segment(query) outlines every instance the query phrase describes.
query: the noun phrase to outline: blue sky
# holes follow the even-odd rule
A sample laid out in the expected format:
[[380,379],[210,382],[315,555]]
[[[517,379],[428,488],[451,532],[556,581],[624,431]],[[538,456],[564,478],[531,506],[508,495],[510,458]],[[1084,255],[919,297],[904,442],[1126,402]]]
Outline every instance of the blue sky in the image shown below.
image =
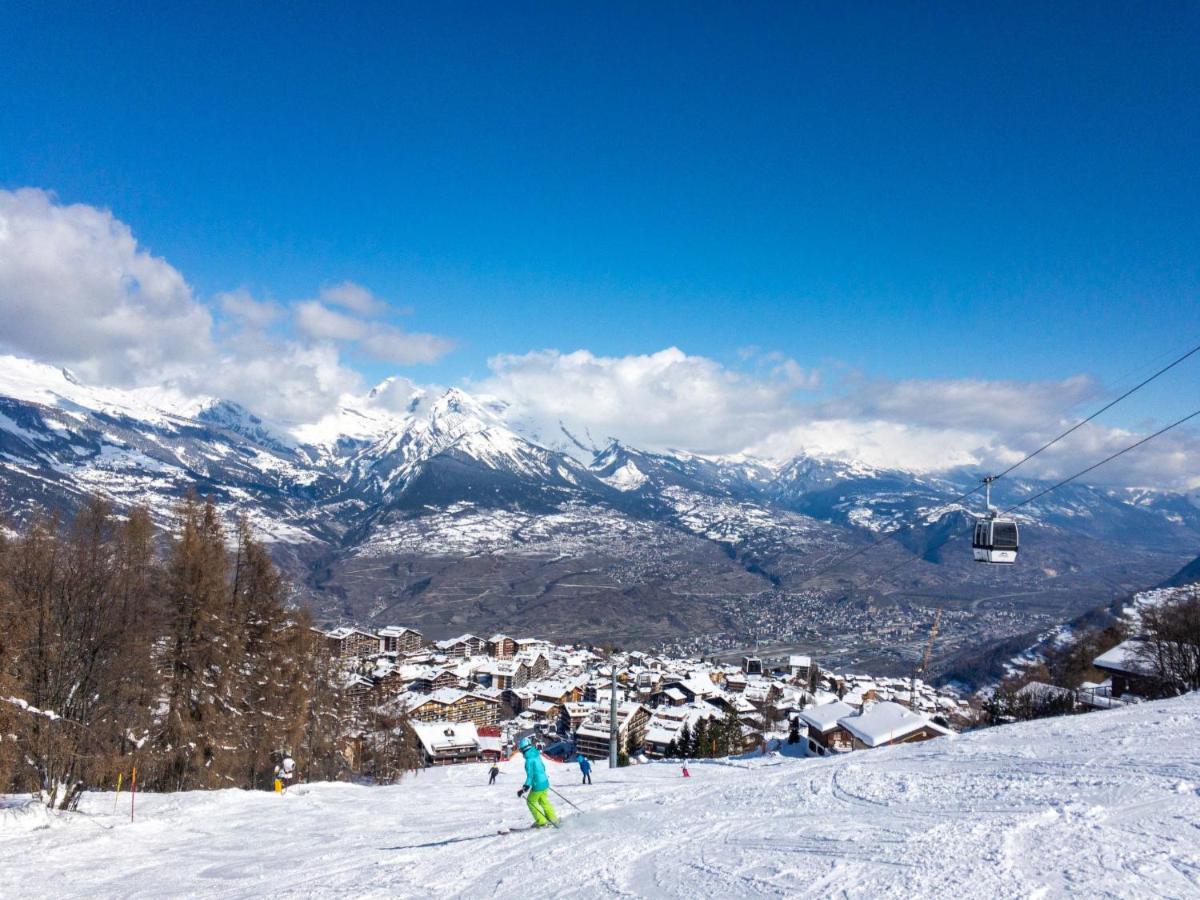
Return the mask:
[[[444,383],[487,378],[489,356],[550,348],[618,357],[675,347],[743,372],[765,365],[746,346],[784,355],[804,366],[891,380],[968,378],[1059,379],[1086,372],[1108,385],[1200,334],[1200,103],[1200,8],[1194,4],[1056,4],[984,10],[978,4],[736,5],[392,4],[345,6],[326,4],[103,5],[7,4],[0,42],[0,188],[38,187],[62,201],[110,209],[144,246],[183,274],[202,303],[236,287],[282,303],[315,296],[321,286],[351,280],[396,306],[382,317],[405,330],[445,336],[455,347],[433,362],[401,369],[411,379]],[[1187,412],[1175,401],[1200,386],[1199,365],[1116,421]],[[345,359],[372,379],[397,369],[348,346]]]

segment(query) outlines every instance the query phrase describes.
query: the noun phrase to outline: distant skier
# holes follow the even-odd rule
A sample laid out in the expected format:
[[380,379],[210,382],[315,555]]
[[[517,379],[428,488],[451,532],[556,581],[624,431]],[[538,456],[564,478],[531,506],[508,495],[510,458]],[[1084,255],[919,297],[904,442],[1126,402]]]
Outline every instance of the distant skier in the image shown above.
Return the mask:
[[544,827],[548,824],[557,826],[558,818],[548,798],[549,780],[539,751],[527,735],[520,740],[518,748],[525,760],[526,782],[518,792],[518,797],[526,797],[526,803],[534,821],[534,828]]
[[281,763],[275,768],[275,791],[281,793],[285,791],[295,777],[295,761],[289,754],[285,753]]
[[690,777],[690,776],[686,762],[682,766],[682,777],[686,778]]
[[584,755],[578,754],[577,759],[581,771],[582,777],[581,783],[589,785],[592,784],[591,774],[592,764]]
[[489,786],[494,784],[498,775],[500,771],[497,765],[493,763],[489,771]]

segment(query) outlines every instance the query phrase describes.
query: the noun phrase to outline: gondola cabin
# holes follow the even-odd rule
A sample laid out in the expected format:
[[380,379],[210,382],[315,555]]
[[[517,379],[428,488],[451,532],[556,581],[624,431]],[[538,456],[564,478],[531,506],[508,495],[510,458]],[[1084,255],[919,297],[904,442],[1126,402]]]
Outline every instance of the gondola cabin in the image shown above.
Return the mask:
[[994,564],[1012,564],[1016,562],[1019,543],[1019,536],[1017,524],[1013,519],[990,517],[976,521],[973,535],[972,548],[975,561]]

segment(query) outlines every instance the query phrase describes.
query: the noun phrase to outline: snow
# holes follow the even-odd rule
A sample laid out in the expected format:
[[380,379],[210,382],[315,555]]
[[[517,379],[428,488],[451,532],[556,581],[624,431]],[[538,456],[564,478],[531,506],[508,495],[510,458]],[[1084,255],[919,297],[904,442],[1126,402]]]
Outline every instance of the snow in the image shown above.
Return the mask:
[[903,737],[929,724],[924,717],[894,702],[887,701],[873,704],[858,715],[849,715],[838,720],[841,725],[853,735],[869,747],[875,747]]
[[620,467],[609,476],[600,478],[600,480],[621,491],[633,491],[645,484],[648,480],[644,473],[631,461],[626,461],[624,465]]
[[1122,642],[1095,658],[1093,665],[1097,668],[1134,674],[1149,674],[1148,667],[1139,655],[1145,645],[1143,641],[1132,639]]
[[823,733],[832,729],[838,724],[838,719],[852,715],[857,711],[847,703],[838,700],[827,704],[811,707],[800,712],[800,716],[806,723],[819,732]]
[[129,824],[127,794],[113,814],[113,794],[88,794],[78,815],[36,812],[18,797],[0,803],[0,896],[29,898],[290,897],[633,897],[924,896],[989,897],[1180,897],[1200,894],[1200,764],[1194,750],[1200,738],[1200,696],[1169,701],[1000,728],[967,735],[822,759],[763,757],[691,763],[688,780],[674,763],[650,764],[611,772],[597,764],[593,786],[580,786],[577,766],[546,762],[553,786],[584,811],[553,798],[563,820],[562,830],[498,835],[497,828],[524,825],[527,813],[514,793],[523,780],[521,759],[503,762],[497,787],[487,787],[487,763],[427,771],[388,788],[335,784],[295,785],[285,795],[238,791],[138,796],[136,823]]

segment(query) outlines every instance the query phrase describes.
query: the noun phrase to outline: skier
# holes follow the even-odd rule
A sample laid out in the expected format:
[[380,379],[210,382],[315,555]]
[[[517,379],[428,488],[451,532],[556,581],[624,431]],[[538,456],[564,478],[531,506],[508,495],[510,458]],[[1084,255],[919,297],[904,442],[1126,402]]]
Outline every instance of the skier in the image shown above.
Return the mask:
[[489,771],[489,786],[494,785],[497,777],[500,772],[497,765],[494,762]]
[[281,793],[285,791],[295,777],[295,761],[289,754],[285,752],[282,760],[275,770],[275,791]]
[[591,773],[592,766],[589,760],[581,754],[578,754],[577,759],[582,775],[582,779],[581,784],[592,784]]
[[686,762],[684,762],[682,766],[682,777],[686,778],[690,777],[690,776]]
[[525,760],[526,782],[518,792],[518,797],[526,797],[526,802],[534,821],[534,828],[541,828],[549,824],[557,827],[558,818],[548,798],[549,780],[539,751],[529,736],[525,736],[519,741],[518,748]]

